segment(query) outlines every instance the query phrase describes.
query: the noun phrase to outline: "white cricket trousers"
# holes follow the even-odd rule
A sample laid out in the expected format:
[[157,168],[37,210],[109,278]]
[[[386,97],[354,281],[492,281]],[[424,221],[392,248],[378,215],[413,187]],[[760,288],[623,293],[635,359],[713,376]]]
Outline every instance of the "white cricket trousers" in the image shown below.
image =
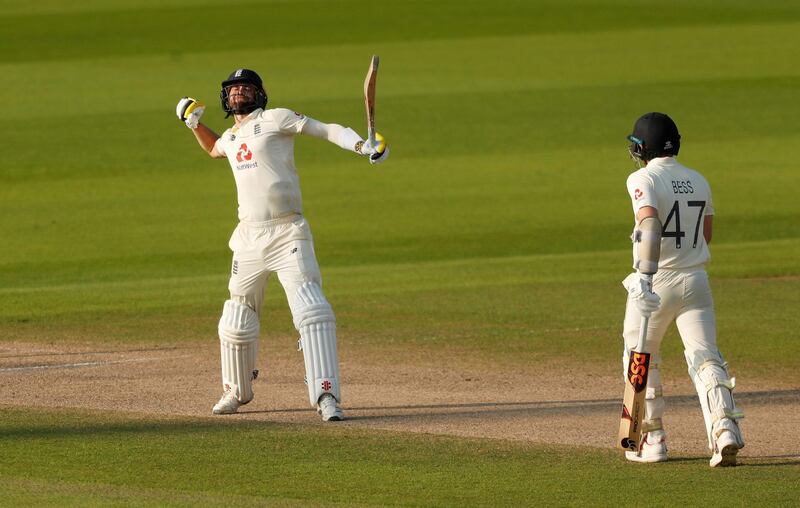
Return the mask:
[[308,224],[301,214],[262,222],[240,222],[230,238],[229,246],[233,252],[231,275],[228,287],[232,300],[248,305],[260,316],[266,286],[271,274],[276,273],[280,282],[284,289],[292,313],[302,306],[298,294],[298,288],[308,282],[314,282],[321,286],[321,277],[313,246],[313,241]]
[[[661,297],[661,304],[658,310],[652,314],[649,323],[645,349],[651,353],[651,362],[658,354],[662,340],[670,324],[675,321],[686,352],[691,353],[702,351],[718,352],[716,341],[716,326],[712,295],[708,277],[704,267],[698,267],[682,270],[660,270],[655,274],[653,282],[653,291]],[[625,346],[628,351],[636,346],[639,332],[641,317],[635,306],[629,301],[626,307],[623,336],[625,340]]]

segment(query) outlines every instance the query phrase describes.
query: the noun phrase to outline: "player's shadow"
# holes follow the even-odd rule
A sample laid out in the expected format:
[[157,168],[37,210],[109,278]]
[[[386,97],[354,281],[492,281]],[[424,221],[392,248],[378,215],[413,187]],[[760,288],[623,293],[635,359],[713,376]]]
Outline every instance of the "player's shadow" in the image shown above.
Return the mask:
[[[378,405],[362,406],[344,406],[349,421],[379,421],[441,417],[456,417],[489,415],[500,416],[512,416],[525,413],[534,416],[551,414],[566,415],[593,413],[605,413],[609,411],[618,411],[621,406],[621,398],[606,399],[561,400],[549,401],[495,402],[450,403],[432,404],[418,404],[383,406]],[[740,392],[735,395],[739,403],[800,403],[800,390],[787,390]],[[671,407],[693,407],[698,404],[696,395],[665,396],[667,404]],[[240,410],[239,413],[249,413],[272,414],[312,412],[312,408],[277,408],[265,410]]]
[[309,413],[316,412],[316,410],[310,407],[306,406],[307,407],[289,408],[263,409],[253,410],[240,408],[236,413],[240,415],[243,414],[282,414],[305,413]]
[[[621,406],[621,398],[607,399],[562,400],[550,401],[456,403],[404,405],[390,406],[345,406],[346,411],[357,412],[370,412],[378,414],[350,414],[347,419],[359,421],[380,420],[409,419],[452,416],[456,417],[489,415],[502,416],[506,415],[511,416],[522,413],[526,413],[535,416],[551,414],[570,415],[592,413],[604,413],[610,411],[618,411]],[[781,403],[800,403],[800,390],[779,390],[776,391],[737,392],[737,401],[742,404]],[[698,404],[696,395],[665,396],[667,404],[671,407],[693,407]]]
[[[384,406],[342,406],[347,413],[347,421],[357,421],[380,420],[400,418],[413,418],[437,416],[461,416],[469,414],[506,413],[524,412],[535,410],[568,411],[570,407],[581,408],[596,406],[611,407],[612,403],[621,404],[621,402],[614,399],[602,400],[527,402],[512,402],[506,403],[488,402],[466,403],[431,404]],[[278,408],[263,410],[239,410],[238,413],[267,414],[296,413],[315,411],[311,408]],[[381,414],[351,414],[354,412],[375,412]]]
[[767,466],[771,467],[776,466],[793,466],[800,467],[800,455],[794,454],[790,454],[786,455],[756,456],[743,456],[740,461],[742,465],[749,467],[763,467]]
[[593,400],[508,402],[504,403],[492,402],[428,404],[386,406],[366,406],[344,407],[351,412],[369,412],[375,414],[355,414],[347,418],[358,421],[379,420],[410,419],[438,417],[456,417],[490,415],[501,416],[505,415],[510,416],[522,413],[541,414],[570,414],[597,411],[603,412],[621,405],[621,401],[613,399]]
[[[738,456],[736,468],[747,467],[764,467],[791,466],[800,467],[800,455],[791,454],[785,455],[761,456],[756,456],[746,455],[746,449]],[[703,456],[678,456],[670,455],[668,462],[673,464],[676,463],[707,463],[709,459]]]

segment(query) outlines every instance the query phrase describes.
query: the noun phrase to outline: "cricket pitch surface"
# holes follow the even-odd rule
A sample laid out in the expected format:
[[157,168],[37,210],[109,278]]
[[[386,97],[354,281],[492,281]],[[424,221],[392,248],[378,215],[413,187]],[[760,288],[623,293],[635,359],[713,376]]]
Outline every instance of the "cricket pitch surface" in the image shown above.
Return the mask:
[[[502,439],[541,444],[559,444],[613,449],[621,406],[622,380],[613,369],[575,373],[554,367],[503,365],[477,359],[400,350],[376,352],[340,346],[344,422],[324,424],[309,404],[304,378],[302,354],[286,346],[292,341],[285,337],[280,340],[262,340],[259,362],[260,374],[254,384],[255,398],[235,415],[211,416],[211,408],[221,395],[218,344],[167,346],[125,346],[69,345],[11,342],[0,344],[0,404],[20,407],[71,408],[134,412],[141,415],[207,417],[223,423],[246,420],[316,425],[333,425],[467,437]],[[741,372],[735,399],[747,416],[741,422],[746,444],[739,457],[745,465],[748,458],[782,458],[800,461],[800,441],[792,438],[800,426],[800,386],[768,386],[765,381],[747,379],[746,372]],[[664,381],[667,409],[664,417],[671,457],[709,455],[699,403],[688,376]]]

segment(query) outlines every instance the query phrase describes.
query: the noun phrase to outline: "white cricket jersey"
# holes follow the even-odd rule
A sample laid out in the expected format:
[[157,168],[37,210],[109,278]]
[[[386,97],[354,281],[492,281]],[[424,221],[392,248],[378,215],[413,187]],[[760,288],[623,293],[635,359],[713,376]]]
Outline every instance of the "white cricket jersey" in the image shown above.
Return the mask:
[[240,221],[265,221],[294,214],[302,213],[302,200],[294,158],[294,135],[299,134],[307,120],[305,116],[287,109],[278,108],[269,110],[256,109],[238,126],[227,129],[216,142],[215,146],[218,152],[227,156],[236,182],[238,198],[238,216]]
[[[631,174],[627,180],[627,188],[633,204],[634,216],[643,206],[650,206],[657,209],[659,218],[663,226],[659,269],[681,269],[704,265],[710,260],[710,253],[703,233],[705,216],[714,214],[710,188],[706,179],[699,173],[682,165],[673,157],[662,157],[651,160],[646,166]],[[634,244],[634,267],[637,260],[637,249]]]

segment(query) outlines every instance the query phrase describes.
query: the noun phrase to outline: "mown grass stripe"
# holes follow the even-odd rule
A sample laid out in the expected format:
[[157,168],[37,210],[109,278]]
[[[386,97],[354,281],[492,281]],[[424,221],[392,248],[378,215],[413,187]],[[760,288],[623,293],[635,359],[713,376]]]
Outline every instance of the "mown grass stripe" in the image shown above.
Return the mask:
[[[345,279],[349,277],[370,276],[379,272],[386,272],[393,279],[403,278],[405,274],[426,272],[435,273],[441,270],[457,271],[462,269],[473,268],[479,272],[489,272],[494,268],[502,268],[519,265],[527,266],[530,271],[520,275],[520,283],[553,281],[553,274],[539,271],[532,265],[545,266],[552,263],[569,264],[586,267],[578,271],[594,270],[598,266],[624,258],[629,254],[629,250],[606,250],[600,251],[561,253],[541,253],[522,256],[480,257],[426,261],[362,264],[357,266],[331,266],[324,269],[327,276]],[[173,287],[182,287],[189,283],[212,283],[227,280],[228,274],[204,274],[189,276],[83,282],[25,287],[0,287],[0,294],[15,294],[82,291],[98,289],[155,288],[166,286]],[[753,242],[746,241],[715,245],[714,249],[717,253],[743,251],[765,251],[770,248],[794,248],[800,244],[800,239],[793,238],[777,240]],[[454,279],[453,283],[463,288],[465,283]],[[598,271],[600,278],[605,277],[605,272]],[[486,281],[476,282],[479,285],[485,285]],[[749,278],[745,276],[729,278]],[[441,284],[443,280],[437,280],[437,284]],[[758,275],[762,278],[770,278]]]

